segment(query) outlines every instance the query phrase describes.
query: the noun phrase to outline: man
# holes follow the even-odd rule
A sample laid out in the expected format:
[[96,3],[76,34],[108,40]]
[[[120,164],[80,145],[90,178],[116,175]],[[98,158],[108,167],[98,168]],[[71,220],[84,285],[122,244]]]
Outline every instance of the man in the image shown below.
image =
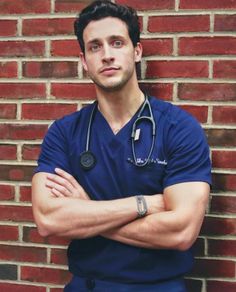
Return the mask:
[[194,118],[177,107],[153,97],[148,97],[139,89],[135,64],[141,61],[142,51],[139,35],[138,17],[133,9],[106,1],[95,1],[82,11],[75,23],[75,30],[82,50],[81,57],[84,69],[94,82],[97,96],[97,102],[57,121],[51,126],[44,140],[32,186],[32,197],[34,216],[41,236],[56,235],[72,238],[68,251],[69,268],[73,276],[72,281],[66,286],[64,291],[110,291],[114,292],[127,291],[140,291],[181,292],[186,291],[182,277],[193,265],[191,248],[199,233],[209,196],[210,172],[209,150],[202,129]]

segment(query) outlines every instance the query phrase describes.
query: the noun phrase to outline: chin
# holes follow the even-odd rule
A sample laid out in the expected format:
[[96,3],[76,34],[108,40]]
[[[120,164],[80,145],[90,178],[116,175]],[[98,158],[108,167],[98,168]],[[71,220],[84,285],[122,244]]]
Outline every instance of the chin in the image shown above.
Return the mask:
[[101,83],[99,82],[94,82],[98,87],[105,91],[112,92],[118,91],[120,90],[127,84],[128,80],[124,80],[122,81],[110,82],[104,83],[106,82]]

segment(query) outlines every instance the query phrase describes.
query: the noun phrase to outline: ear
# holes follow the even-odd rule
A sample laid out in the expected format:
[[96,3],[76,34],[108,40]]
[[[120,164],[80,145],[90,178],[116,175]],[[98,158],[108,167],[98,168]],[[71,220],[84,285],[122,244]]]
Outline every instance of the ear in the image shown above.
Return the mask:
[[87,73],[88,69],[85,57],[84,52],[83,54],[81,51],[80,56],[84,70],[85,70]]
[[138,42],[135,48],[135,62],[137,62],[137,63],[141,61],[142,55],[143,50],[142,45],[140,42]]

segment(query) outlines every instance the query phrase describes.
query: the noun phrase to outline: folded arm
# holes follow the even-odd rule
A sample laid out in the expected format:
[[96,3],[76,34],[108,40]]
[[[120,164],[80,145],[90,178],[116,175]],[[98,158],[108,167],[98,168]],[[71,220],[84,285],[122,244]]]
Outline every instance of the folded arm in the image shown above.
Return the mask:
[[[137,209],[135,197],[106,201],[94,201],[89,199],[88,195],[72,176],[58,169],[58,175],[54,175],[42,172],[35,174],[32,181],[32,199],[33,211],[35,219],[39,232],[42,236],[55,235],[73,238],[85,238],[97,235],[107,231],[124,225],[131,222],[137,218]],[[161,201],[160,196],[151,196],[149,199],[147,196],[147,202],[150,207],[149,214],[156,212],[160,207],[158,200]]]
[[171,186],[164,190],[164,198],[166,209],[165,211],[150,215],[139,220],[137,220],[104,233],[102,235],[108,238],[132,245],[147,248],[165,248],[184,250],[188,249],[195,241],[199,233],[205,213],[209,195],[209,184],[202,182],[190,182],[186,183],[182,183]]
[[[35,218],[42,235],[56,234],[62,236],[66,236],[80,238],[85,238],[90,236],[99,235],[131,245],[147,248],[165,248],[185,250],[191,246],[198,236],[204,216],[209,196],[209,184],[202,182],[192,182],[175,184],[166,188],[163,195],[144,196],[148,203],[148,213],[146,217],[137,220],[137,209],[136,202],[134,197],[124,199],[107,201],[92,201],[80,185],[70,175],[63,171],[59,171],[58,175],[40,174],[33,181],[33,203]],[[46,193],[43,200],[40,196],[39,192],[43,189],[36,186],[40,184],[40,186],[45,185]],[[69,178],[74,180],[69,184]]]

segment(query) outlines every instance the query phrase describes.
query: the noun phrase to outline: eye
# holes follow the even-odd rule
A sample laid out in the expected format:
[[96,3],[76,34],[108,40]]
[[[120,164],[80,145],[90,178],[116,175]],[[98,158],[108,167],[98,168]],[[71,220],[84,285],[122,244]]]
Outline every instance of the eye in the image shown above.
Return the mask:
[[119,48],[123,46],[123,41],[120,40],[116,40],[112,42],[112,46],[116,48]]
[[93,44],[90,46],[90,50],[93,52],[95,52],[99,50],[100,49],[100,45],[98,44]]

